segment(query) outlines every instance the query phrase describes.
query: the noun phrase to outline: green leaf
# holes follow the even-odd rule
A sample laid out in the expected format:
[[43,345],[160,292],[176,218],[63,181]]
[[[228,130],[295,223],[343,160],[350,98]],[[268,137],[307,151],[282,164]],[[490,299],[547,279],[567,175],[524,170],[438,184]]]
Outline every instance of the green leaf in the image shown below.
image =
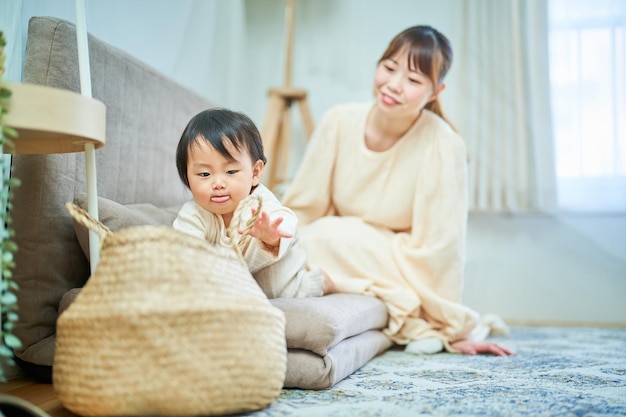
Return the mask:
[[[5,357],[4,362],[8,367],[15,367],[16,365],[15,360],[14,362],[13,358],[6,358]],[[2,378],[4,378],[3,374],[2,376],[1,374]],[[6,378],[5,381],[6,383]]]
[[14,259],[13,254],[12,252],[4,252],[2,255],[2,261],[5,263],[12,263]]
[[17,297],[12,293],[4,293],[0,298],[0,303],[5,306],[9,306],[14,304],[17,303]]
[[3,125],[2,128],[2,134],[6,137],[15,138],[17,135],[17,131],[9,126]]
[[4,357],[9,358],[13,357],[13,351],[6,346],[2,345],[0,347],[0,356]]
[[9,149],[11,149],[11,150],[15,148],[14,142],[9,139],[6,137],[5,136],[4,142],[4,146]]
[[4,259],[0,262],[0,263],[2,266],[2,272],[11,270],[14,266],[12,263],[5,262]]
[[4,262],[9,263],[13,262],[14,261],[14,257],[13,252],[9,251],[5,251],[7,252],[3,252],[2,257]]
[[15,252],[17,252],[18,248],[17,244],[15,242],[11,241],[7,241],[3,242],[3,248],[8,251]]
[[5,334],[4,339],[5,345],[11,348],[16,349],[21,347],[22,345],[21,341],[15,336],[12,334]]

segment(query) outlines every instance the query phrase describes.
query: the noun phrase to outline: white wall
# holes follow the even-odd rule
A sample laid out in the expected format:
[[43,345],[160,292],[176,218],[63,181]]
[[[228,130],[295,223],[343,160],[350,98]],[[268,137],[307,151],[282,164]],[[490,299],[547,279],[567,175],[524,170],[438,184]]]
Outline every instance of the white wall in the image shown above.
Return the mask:
[[[161,72],[216,103],[245,112],[261,127],[264,121],[268,88],[284,85],[284,34],[285,0],[85,0],[87,30],[101,39],[133,55]],[[442,0],[435,2],[424,0],[296,0],[296,14],[293,59],[293,86],[308,89],[308,100],[316,121],[330,105],[341,102],[370,99],[373,75],[377,59],[395,34],[409,26],[417,24],[431,24],[447,34],[454,45],[460,37],[457,32],[460,0]],[[18,82],[28,20],[32,16],[50,15],[75,22],[74,0],[0,0],[0,26],[9,36],[15,51],[10,51],[9,61],[12,71],[7,77]],[[454,102],[456,70],[453,64],[444,101]],[[297,152],[304,142],[298,117],[294,112],[294,127]]]
[[[231,24],[231,15],[243,16],[243,3],[238,0],[136,0],[85,0],[85,12],[88,31],[102,40],[127,52],[182,84],[208,97],[211,84],[221,85],[225,82],[207,69],[215,66],[220,53],[216,38],[224,34],[224,29],[232,31],[242,29]],[[75,0],[0,0],[3,18],[5,10],[11,9],[20,18],[4,19],[0,20],[3,28],[14,37],[20,36],[22,52],[26,41],[28,19],[33,16],[52,16],[75,22]],[[11,64],[21,60],[21,56],[10,56]]]

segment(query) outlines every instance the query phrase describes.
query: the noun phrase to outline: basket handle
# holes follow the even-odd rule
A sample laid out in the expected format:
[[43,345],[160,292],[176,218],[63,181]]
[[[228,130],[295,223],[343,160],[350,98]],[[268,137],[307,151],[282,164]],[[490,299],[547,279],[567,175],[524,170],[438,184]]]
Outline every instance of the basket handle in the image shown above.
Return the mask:
[[[227,232],[230,239],[230,243],[232,247],[238,255],[240,260],[245,263],[243,257],[243,249],[245,245],[246,238],[260,215],[262,208],[262,199],[256,195],[249,195],[240,202],[235,210]],[[97,233],[101,241],[113,232],[109,228],[93,217],[89,213],[72,202],[67,202],[65,206],[70,215],[80,224]],[[256,203],[256,210],[246,224],[241,235],[238,231],[241,225],[242,219],[242,214],[246,209],[250,210]]]
[[[235,249],[241,261],[245,263],[243,257],[243,251],[247,237],[250,231],[256,222],[262,210],[262,198],[257,195],[251,194],[239,202],[239,203],[233,214],[227,233],[230,239],[231,246]],[[245,210],[249,210],[255,206],[256,204],[256,210],[246,224],[241,235],[238,231],[241,226],[242,220],[242,214]]]
[[70,202],[66,202],[65,206],[67,210],[74,219],[80,224],[97,233],[101,241],[105,238],[112,233],[110,229],[90,215],[89,213],[74,203]]

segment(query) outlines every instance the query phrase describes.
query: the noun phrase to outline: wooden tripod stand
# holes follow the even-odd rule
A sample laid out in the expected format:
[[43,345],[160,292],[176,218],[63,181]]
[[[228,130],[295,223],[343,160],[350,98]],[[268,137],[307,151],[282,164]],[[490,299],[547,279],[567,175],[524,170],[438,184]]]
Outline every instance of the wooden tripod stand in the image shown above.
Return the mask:
[[287,0],[285,18],[286,34],[285,81],[283,87],[272,88],[268,91],[269,103],[261,135],[263,140],[265,153],[268,161],[265,172],[265,183],[268,188],[275,191],[277,186],[287,181],[288,174],[292,127],[290,115],[291,108],[294,103],[299,105],[302,122],[307,139],[311,136],[314,126],[310,110],[307,101],[307,94],[306,90],[291,87],[291,69],[294,19],[295,11],[294,0]]

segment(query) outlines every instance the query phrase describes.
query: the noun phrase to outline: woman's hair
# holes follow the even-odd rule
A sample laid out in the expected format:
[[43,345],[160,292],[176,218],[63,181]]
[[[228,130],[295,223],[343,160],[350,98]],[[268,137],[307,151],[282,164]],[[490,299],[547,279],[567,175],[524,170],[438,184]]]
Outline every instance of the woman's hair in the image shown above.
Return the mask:
[[228,150],[227,144],[231,144],[237,151],[244,149],[248,151],[253,162],[260,160],[266,163],[261,136],[256,126],[250,118],[245,114],[222,108],[210,108],[197,114],[189,121],[180,138],[176,152],[176,164],[179,176],[185,186],[189,187],[189,182],[187,174],[187,169],[189,150],[201,141],[206,141],[223,156],[229,160],[235,160]]
[[[447,37],[432,27],[420,25],[408,28],[397,35],[390,43],[387,49],[379,60],[379,63],[394,56],[406,48],[408,51],[408,67],[411,69],[417,69],[431,80],[433,86],[438,87],[443,81],[451,65],[453,54],[450,42]],[[432,111],[444,119],[452,126],[445,116],[438,98],[436,98],[425,106],[428,110]]]

